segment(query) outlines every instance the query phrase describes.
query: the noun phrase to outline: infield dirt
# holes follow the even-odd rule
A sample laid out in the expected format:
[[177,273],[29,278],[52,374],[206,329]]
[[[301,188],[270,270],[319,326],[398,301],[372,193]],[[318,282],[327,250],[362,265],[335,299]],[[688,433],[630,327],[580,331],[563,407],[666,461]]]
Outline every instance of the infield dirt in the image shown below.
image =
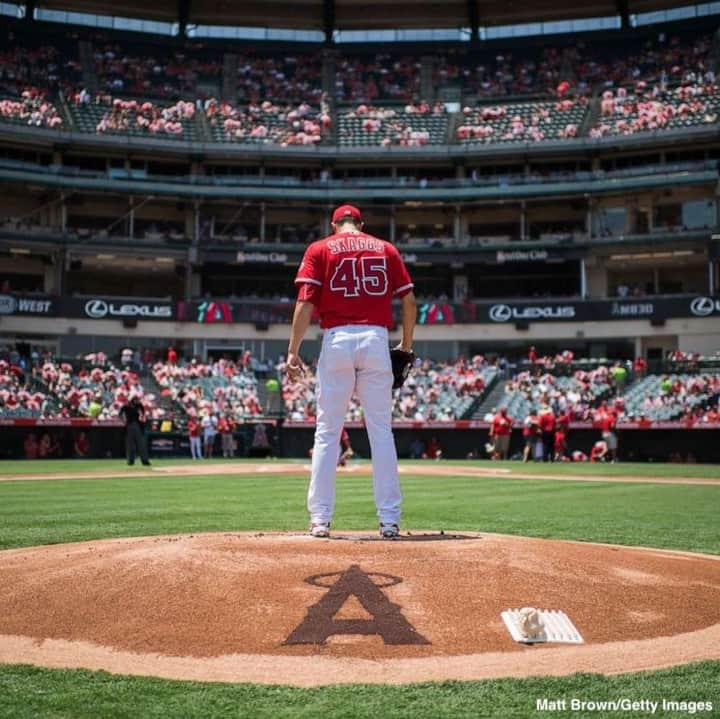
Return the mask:
[[[212,534],[108,540],[3,551],[0,559],[0,661],[87,668],[176,678],[314,685],[341,682],[398,682],[572,673],[580,670],[610,673],[663,667],[701,659],[720,659],[720,558],[687,553],[492,535],[411,535],[390,543],[356,533],[323,541],[296,534]],[[581,646],[553,645],[527,647],[513,642],[500,618],[501,610],[528,605],[567,612],[587,642]],[[351,591],[342,603],[328,610],[327,597],[343,576]],[[303,626],[311,643],[287,643]],[[346,629],[385,626],[381,633],[358,634]],[[407,643],[407,627],[425,642]],[[406,634],[392,634],[401,624]]]

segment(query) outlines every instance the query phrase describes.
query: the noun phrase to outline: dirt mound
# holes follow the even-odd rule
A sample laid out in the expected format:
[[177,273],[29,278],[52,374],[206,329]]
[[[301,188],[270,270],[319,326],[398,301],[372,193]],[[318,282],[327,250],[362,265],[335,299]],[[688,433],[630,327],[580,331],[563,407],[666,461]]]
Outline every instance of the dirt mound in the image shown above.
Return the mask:
[[[0,661],[85,667],[180,678],[305,684],[363,681],[395,681],[535,674],[559,674],[580,670],[609,672],[664,666],[702,658],[720,658],[720,560],[704,555],[490,535],[415,535],[387,543],[359,533],[322,541],[300,535],[207,534],[203,535],[110,540],[0,552]],[[503,609],[528,605],[566,611],[585,638],[585,646],[522,646],[512,641],[499,615]]]

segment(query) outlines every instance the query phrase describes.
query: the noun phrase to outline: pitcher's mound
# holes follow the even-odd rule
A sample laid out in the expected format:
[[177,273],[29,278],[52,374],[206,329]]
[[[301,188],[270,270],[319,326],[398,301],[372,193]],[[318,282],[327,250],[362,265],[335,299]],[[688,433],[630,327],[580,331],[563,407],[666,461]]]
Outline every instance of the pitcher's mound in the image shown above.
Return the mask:
[[[305,684],[370,681],[384,682],[597,671],[609,673],[666,666],[704,658],[720,658],[720,560],[704,555],[490,535],[414,534],[399,541],[368,541],[372,535],[349,532],[324,541],[297,534],[216,534],[111,540],[0,552],[0,661],[84,667],[179,678]],[[588,644],[581,646],[522,647],[511,639],[500,616],[504,609],[529,605],[566,611]]]

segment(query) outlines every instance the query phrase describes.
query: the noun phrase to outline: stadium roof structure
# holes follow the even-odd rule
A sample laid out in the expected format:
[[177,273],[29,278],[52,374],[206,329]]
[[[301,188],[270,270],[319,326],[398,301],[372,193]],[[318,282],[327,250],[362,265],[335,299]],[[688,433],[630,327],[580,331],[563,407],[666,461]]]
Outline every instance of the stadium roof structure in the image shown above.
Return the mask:
[[468,28],[598,17],[619,16],[626,20],[630,14],[666,10],[695,4],[698,0],[576,0],[570,3],[557,0],[154,0],[148,3],[144,0],[125,0],[121,3],[104,0],[33,0],[27,3],[29,8],[58,10],[146,19],[182,24],[270,27],[324,31],[328,36],[334,30]]

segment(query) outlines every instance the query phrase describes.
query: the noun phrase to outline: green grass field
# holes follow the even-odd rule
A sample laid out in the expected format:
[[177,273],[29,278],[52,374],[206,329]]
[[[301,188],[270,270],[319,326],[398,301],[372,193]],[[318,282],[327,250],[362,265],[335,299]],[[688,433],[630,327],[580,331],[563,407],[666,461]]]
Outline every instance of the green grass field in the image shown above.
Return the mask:
[[[720,716],[720,662],[707,662],[663,671],[608,678],[596,675],[577,675],[573,677],[434,684],[388,687],[359,685],[313,689],[191,683],[115,676],[98,672],[48,670],[17,666],[0,666],[0,717],[174,718],[247,717],[460,717],[623,716],[617,711],[537,712],[535,699],[573,697],[591,701],[614,699],[712,701],[715,712],[698,712],[698,716]],[[560,481],[543,479],[541,474],[655,477],[720,477],[719,467],[696,465],[541,466],[497,463],[496,468],[538,474],[532,479],[406,476],[402,479],[405,498],[403,528],[411,530],[482,531],[669,548],[720,554],[720,486]],[[111,537],[228,530],[301,530],[306,527],[305,496],[307,476],[252,475],[152,476],[143,467],[135,467],[131,478],[0,482],[0,549]],[[335,527],[343,529],[374,529],[375,523],[370,480],[347,474],[339,480]],[[0,474],[122,472],[128,469],[123,462],[60,461],[56,462],[2,462]],[[679,713],[657,711],[653,716],[683,716]]]

